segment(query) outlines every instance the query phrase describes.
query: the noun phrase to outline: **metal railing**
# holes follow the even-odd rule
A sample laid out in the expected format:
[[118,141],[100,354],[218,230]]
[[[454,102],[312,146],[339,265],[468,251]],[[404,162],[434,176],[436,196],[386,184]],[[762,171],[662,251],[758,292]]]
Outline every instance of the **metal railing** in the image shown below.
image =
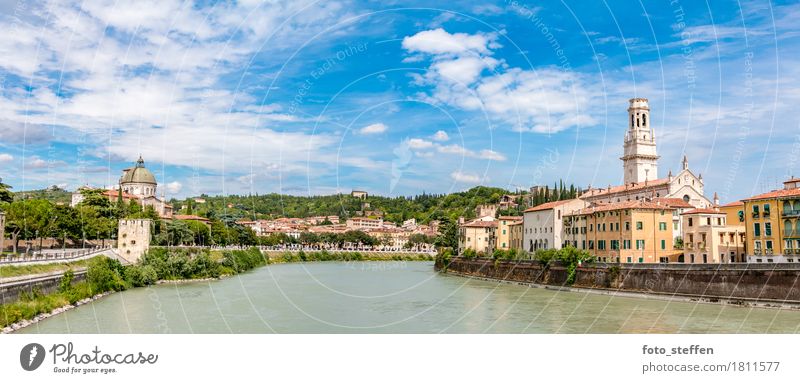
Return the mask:
[[64,261],[82,258],[93,254],[102,252],[112,248],[111,244],[104,247],[96,247],[81,249],[69,249],[53,251],[49,250],[29,253],[13,254],[4,254],[0,255],[0,265],[12,265],[21,263],[36,262]]

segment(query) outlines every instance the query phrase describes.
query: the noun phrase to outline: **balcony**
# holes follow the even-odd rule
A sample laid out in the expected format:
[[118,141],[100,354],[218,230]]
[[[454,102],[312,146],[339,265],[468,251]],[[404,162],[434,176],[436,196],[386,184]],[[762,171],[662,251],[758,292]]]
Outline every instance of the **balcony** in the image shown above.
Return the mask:
[[706,243],[704,242],[698,242],[697,245],[697,249],[700,250],[706,250]]
[[763,215],[765,218],[770,216],[770,211],[767,210],[763,212]]
[[694,249],[694,245],[690,242],[691,243],[686,243],[686,249],[688,250],[692,250]]
[[796,217],[800,216],[800,210],[783,210],[782,213],[782,217]]
[[755,218],[759,218],[760,215],[759,212],[755,211],[753,212],[752,213],[752,217]]
[[769,248],[765,249],[765,255],[773,255],[773,250],[772,248]]
[[758,256],[762,255],[762,249],[754,249],[753,251],[754,255]]

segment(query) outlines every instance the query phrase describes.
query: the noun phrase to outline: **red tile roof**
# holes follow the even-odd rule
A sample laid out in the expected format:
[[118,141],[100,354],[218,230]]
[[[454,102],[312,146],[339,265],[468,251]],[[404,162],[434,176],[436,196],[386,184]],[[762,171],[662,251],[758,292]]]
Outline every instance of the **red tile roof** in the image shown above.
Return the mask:
[[499,219],[502,220],[521,220],[524,218],[521,216],[500,216]]
[[[118,197],[119,193],[119,190],[110,189],[106,189],[108,190],[103,191],[103,194],[109,197],[114,197],[114,198]],[[125,199],[138,199],[138,196],[124,192],[122,192],[122,198]]]
[[744,205],[744,202],[740,201],[736,201],[720,206],[723,207],[729,207],[740,206]]
[[589,190],[580,196],[582,199],[624,192],[638,190],[642,190],[667,184],[669,182],[669,178],[663,178],[639,183],[634,183],[623,185],[615,186],[608,188],[598,188]]
[[742,201],[758,200],[765,199],[800,196],[800,188],[796,188],[794,189],[786,189],[774,190],[770,192],[765,193],[743,199]]
[[529,212],[545,210],[552,209],[556,207],[576,200],[577,199],[572,199],[568,200],[562,200],[549,202],[545,203],[526,209],[525,212]]
[[471,221],[461,226],[464,227],[479,227],[477,228],[484,227],[497,227],[497,222],[495,221],[479,221],[475,220],[477,221]]

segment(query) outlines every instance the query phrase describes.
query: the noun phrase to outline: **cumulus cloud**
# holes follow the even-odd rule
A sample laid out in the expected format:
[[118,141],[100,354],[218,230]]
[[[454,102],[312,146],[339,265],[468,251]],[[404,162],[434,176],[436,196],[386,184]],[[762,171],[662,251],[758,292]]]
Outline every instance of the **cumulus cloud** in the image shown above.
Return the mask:
[[433,30],[423,31],[405,38],[402,45],[412,56],[426,55],[432,59],[426,74],[413,77],[415,85],[431,87],[431,91],[421,96],[425,101],[449,105],[466,110],[486,112],[491,118],[507,124],[517,131],[552,133],[578,126],[590,126],[598,123],[588,111],[592,101],[592,94],[602,94],[592,91],[591,81],[579,74],[565,71],[552,67],[525,69],[510,67],[502,61],[492,57],[494,49],[498,48],[497,35],[484,33],[470,34],[459,33],[453,34],[440,28]]
[[175,181],[174,181],[169,183],[166,186],[167,191],[171,194],[177,194],[181,191],[183,186],[181,182]]
[[388,126],[382,123],[376,123],[364,127],[360,129],[360,133],[366,135],[374,134],[378,134],[386,132],[388,130]]
[[449,136],[445,131],[441,130],[439,130],[432,136],[433,140],[443,142],[443,141],[447,141],[449,140]]
[[[208,170],[240,173],[249,171],[253,160],[280,163],[288,170],[331,167],[336,161],[335,145],[340,138],[331,134],[312,134],[285,124],[306,121],[282,109],[280,105],[261,105],[260,99],[242,90],[229,88],[226,76],[241,71],[254,55],[289,55],[297,45],[338,22],[350,12],[338,0],[307,7],[312,0],[277,3],[234,2],[221,4],[174,0],[147,1],[133,5],[109,1],[33,4],[27,22],[10,25],[12,19],[0,20],[0,30],[11,31],[0,39],[0,71],[31,80],[6,83],[0,98],[0,141],[11,143],[54,140],[67,141],[80,137],[87,156],[107,157],[132,161],[141,153],[150,162]],[[33,169],[55,165],[42,159],[34,159],[24,165]],[[57,130],[50,127],[54,120],[59,122]],[[52,84],[59,79],[58,94]],[[70,44],[64,44],[64,36],[69,36]]]
[[[430,157],[433,153],[427,150],[433,150],[441,154],[453,154],[465,157],[497,161],[505,161],[506,157],[501,153],[488,149],[484,149],[477,152],[458,144],[452,144],[446,145],[419,138],[413,138],[405,141],[409,148],[415,150],[415,154],[420,157]],[[433,139],[437,139],[441,141],[448,138],[445,132],[441,131],[434,135]]]
[[405,37],[402,42],[402,47],[411,52],[418,52],[437,55],[450,54],[458,54],[471,51],[483,53],[488,53],[489,49],[498,47],[495,41],[497,36],[494,34],[473,34],[459,33],[451,34],[441,28],[420,32],[412,36]]
[[417,138],[414,138],[407,140],[408,146],[409,148],[414,149],[428,149],[433,147],[434,145],[435,144],[430,141],[429,141],[422,139]]
[[12,161],[13,161],[14,157],[11,155],[7,153],[3,153],[1,154],[0,155],[0,163],[6,163]]
[[451,177],[454,181],[462,183],[473,184],[480,183],[481,179],[477,174],[461,172],[462,171],[456,171],[451,173]]

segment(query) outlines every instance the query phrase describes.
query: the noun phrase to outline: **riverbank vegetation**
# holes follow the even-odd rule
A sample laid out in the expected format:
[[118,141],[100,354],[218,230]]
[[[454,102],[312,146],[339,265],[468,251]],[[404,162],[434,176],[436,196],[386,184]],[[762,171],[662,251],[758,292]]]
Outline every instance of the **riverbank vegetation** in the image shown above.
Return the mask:
[[[534,260],[539,262],[547,267],[556,262],[566,267],[568,275],[567,279],[567,283],[571,285],[574,281],[577,268],[579,265],[593,263],[596,259],[588,251],[577,249],[571,246],[559,249],[540,249],[533,253],[522,250],[512,249],[507,250],[495,249],[489,258],[483,252],[477,252],[472,249],[467,249],[461,254],[465,259],[488,258],[494,259],[496,264],[500,260],[507,261]],[[450,255],[441,254],[440,256],[445,269],[450,261]]]
[[193,253],[189,250],[177,249],[151,249],[137,265],[124,266],[118,261],[100,255],[87,261],[87,272],[85,281],[73,283],[74,273],[70,268],[63,275],[57,291],[50,294],[44,294],[38,289],[22,294],[18,301],[0,306],[0,327],[5,327],[11,324],[31,319],[40,314],[47,313],[106,292],[120,291],[135,287],[151,285],[160,280],[213,278],[240,273],[265,264],[267,261],[257,248],[238,250],[223,251],[219,260],[212,259],[210,252],[206,250]]
[[432,255],[425,253],[392,253],[370,252],[361,252],[357,251],[349,252],[329,252],[325,250],[316,251],[282,252],[274,257],[270,256],[270,263],[310,262],[339,261],[431,261],[435,259]]

